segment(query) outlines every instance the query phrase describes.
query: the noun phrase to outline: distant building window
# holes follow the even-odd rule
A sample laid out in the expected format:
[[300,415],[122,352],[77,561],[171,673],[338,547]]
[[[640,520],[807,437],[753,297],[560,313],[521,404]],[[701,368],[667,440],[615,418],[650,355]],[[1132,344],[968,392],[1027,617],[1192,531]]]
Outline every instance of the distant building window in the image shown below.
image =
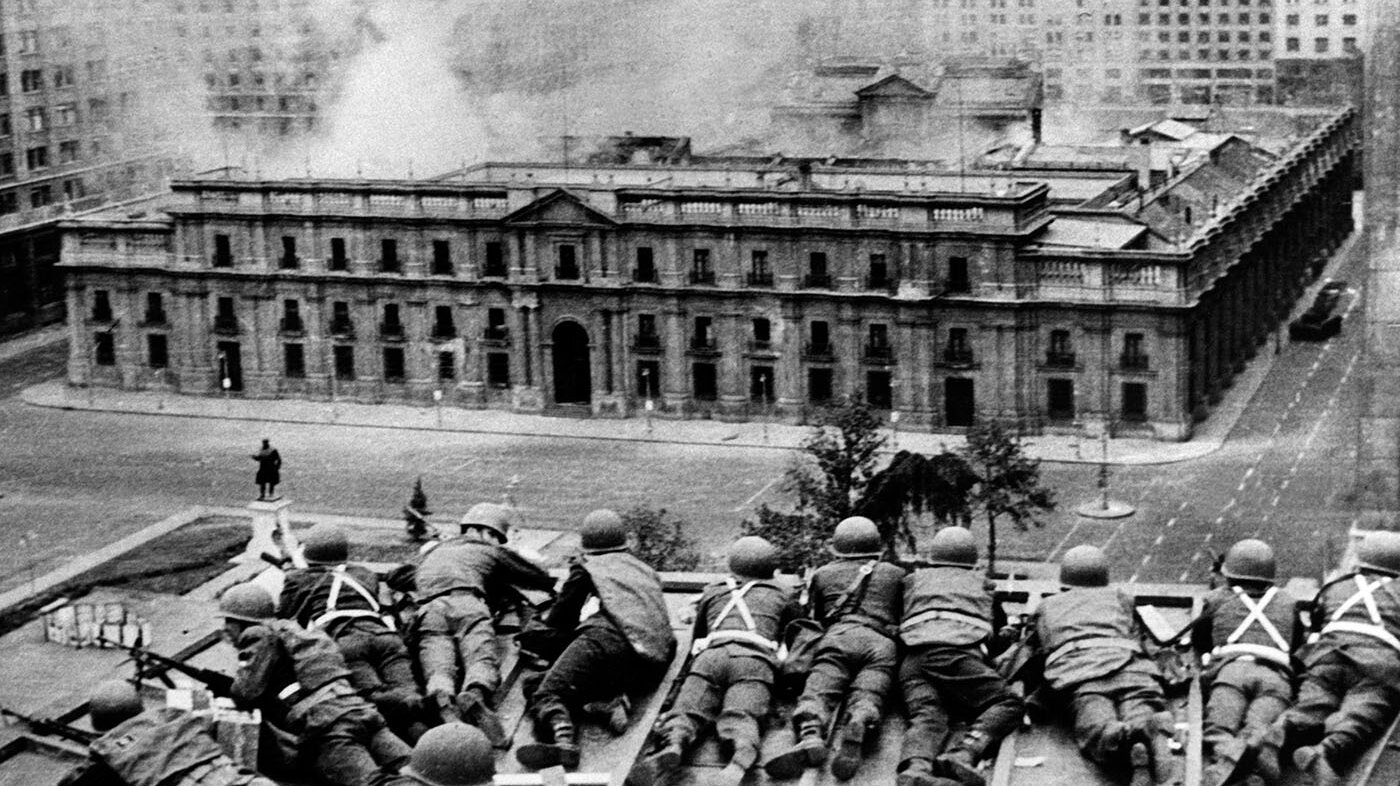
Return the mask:
[[95,348],[95,360],[97,365],[104,366],[114,366],[116,361],[115,356],[114,338],[112,332],[103,331],[94,334]]
[[887,371],[869,371],[866,375],[866,398],[869,405],[876,409],[891,409],[893,404],[891,374]]
[[949,271],[948,273],[947,290],[951,292],[966,292],[970,290],[970,284],[968,262],[966,257],[955,256],[949,257],[948,264]]
[[305,378],[305,365],[304,346],[298,343],[284,344],[284,376],[291,378]]
[[1328,15],[1324,14],[1315,15],[1315,26],[1319,27],[1323,27],[1328,26]]
[[1320,54],[1329,52],[1329,39],[1322,37],[1317,37],[1315,40],[1315,52]]
[[431,273],[435,275],[452,275],[453,267],[449,240],[435,240],[432,242],[433,254]]
[[765,318],[753,318],[752,325],[753,340],[758,347],[765,347],[771,343],[771,324],[769,319]]
[[40,146],[26,149],[26,162],[29,170],[39,170],[49,167],[48,147],[44,146]]
[[1147,385],[1143,383],[1122,383],[1122,419],[1131,422],[1139,422],[1147,420]]
[[0,153],[0,176],[9,177],[15,174],[14,160],[13,153]]
[[346,251],[346,243],[344,238],[336,238],[330,239],[331,255],[329,269],[333,271],[344,271],[348,269],[348,259]]
[[434,308],[434,316],[433,337],[441,339],[456,337],[457,333],[454,322],[452,305],[439,305]]
[[75,84],[74,75],[74,69],[70,66],[58,66],[53,69],[54,88],[62,88],[71,87]]
[[281,236],[282,252],[279,261],[279,266],[283,269],[296,269],[299,265],[299,261],[296,246],[296,238],[293,236]]
[[214,234],[214,250],[213,267],[233,267],[233,260],[231,252],[230,236],[226,234]]
[[770,366],[755,366],[750,369],[750,400],[754,403],[767,405],[774,401],[774,368]]
[[502,243],[495,241],[490,241],[485,243],[485,265],[481,275],[488,277],[506,277],[507,273]]
[[21,71],[21,88],[23,93],[30,93],[42,90],[44,82],[42,70],[36,69],[26,69]]
[[506,310],[501,308],[489,308],[487,312],[487,325],[484,336],[485,339],[499,341],[507,339],[509,335],[506,323]]
[[635,282],[653,282],[657,280],[653,251],[652,247],[638,247],[635,252],[636,259],[633,277]]
[[1342,17],[1342,22],[1343,26],[1356,26],[1358,17],[1354,14],[1344,14]]
[[46,113],[44,109],[40,107],[26,109],[25,117],[27,130],[30,132],[40,132],[45,130],[46,126]]
[[488,384],[493,387],[500,388],[510,387],[510,354],[499,352],[487,353],[487,360]]
[[1073,380],[1065,379],[1048,379],[1047,384],[1047,415],[1054,420],[1073,420],[1075,416],[1075,396]]
[[385,272],[399,272],[400,266],[397,250],[397,241],[394,239],[381,239],[380,271]]
[[557,246],[555,278],[562,280],[577,280],[580,276],[580,271],[578,266],[576,245],[570,244],[561,244]]
[[91,318],[93,321],[108,322],[113,319],[113,314],[110,301],[110,296],[108,290],[94,290],[92,303]]
[[829,287],[831,282],[828,266],[827,256],[825,252],[810,252],[809,256],[806,286],[818,288]]
[[284,332],[298,333],[303,331],[304,327],[300,312],[300,305],[298,300],[294,299],[285,299],[283,313],[281,324],[281,330]]
[[809,368],[808,373],[808,400],[814,404],[823,404],[831,401],[833,397],[833,371],[829,368]]
[[348,335],[353,334],[353,326],[350,315],[348,302],[342,301],[334,301],[332,304],[332,310],[331,333],[334,335]]
[[456,368],[455,353],[451,351],[440,351],[438,354],[437,372],[439,381],[450,381],[456,379]]
[[155,292],[147,293],[146,304],[146,309],[143,321],[149,325],[158,325],[165,324],[167,320],[163,307],[163,297],[161,293]]
[[[59,143],[59,163],[72,163],[78,160],[80,156],[80,143],[75,140],[68,140]],[[11,162],[11,171],[14,165]]]
[[1300,51],[1300,39],[1296,37],[1288,37],[1285,41],[1285,50],[1288,52],[1296,52]]
[[24,30],[18,32],[18,52],[26,54],[38,52],[39,47],[38,40],[38,32],[35,30]]
[[717,371],[714,363],[693,363],[692,368],[693,394],[696,400],[711,401],[717,399]]
[[153,369],[164,369],[168,367],[168,350],[167,337],[163,334],[147,334],[147,341],[148,366]]
[[31,208],[37,208],[43,207],[52,203],[52,189],[48,184],[31,188],[30,192]]
[[692,253],[691,283],[704,284],[714,283],[715,277],[711,262],[711,257],[709,249],[694,249]]
[[355,379],[355,366],[354,347],[349,345],[335,345],[333,349],[334,372],[336,379],[344,381],[351,381]]
[[402,347],[384,347],[383,352],[383,372],[385,381],[397,383],[403,382],[405,378],[405,362],[404,351]]
[[660,397],[660,381],[661,369],[659,360],[638,361],[637,368],[637,395],[646,399],[653,400]]

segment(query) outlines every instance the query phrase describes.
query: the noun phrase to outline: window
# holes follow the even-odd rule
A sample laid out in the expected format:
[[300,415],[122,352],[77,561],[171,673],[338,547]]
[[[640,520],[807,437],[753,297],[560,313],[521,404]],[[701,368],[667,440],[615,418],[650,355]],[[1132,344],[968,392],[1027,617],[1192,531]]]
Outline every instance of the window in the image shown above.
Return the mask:
[[749,286],[773,286],[773,276],[769,261],[769,251],[761,249],[751,251],[750,268],[747,279]]
[[693,363],[692,368],[693,394],[695,399],[703,401],[714,401],[717,397],[717,381],[716,366],[712,363]]
[[581,276],[577,260],[576,247],[571,244],[561,244],[557,246],[555,278],[563,280],[576,280]]
[[750,400],[755,403],[769,405],[774,401],[774,368],[770,366],[755,366],[750,369]]
[[1285,16],[1286,26],[1298,26],[1300,22],[1300,16],[1297,14],[1289,14]]
[[808,270],[805,285],[810,288],[825,288],[831,286],[831,279],[828,271],[827,256],[825,252],[810,252],[809,257]]
[[163,308],[163,297],[161,293],[147,293],[144,322],[149,325],[160,325],[167,323],[167,318]]
[[344,336],[353,335],[353,326],[350,315],[348,302],[342,301],[333,301],[332,306],[331,334]]
[[22,92],[27,93],[36,92],[43,89],[43,74],[42,70],[36,69],[27,69],[21,71],[21,86]]
[[233,259],[231,253],[230,235],[225,234],[214,234],[214,250],[213,267],[217,268],[233,266]]
[[162,334],[147,334],[147,348],[148,366],[153,369],[164,369],[168,367],[168,350],[167,337]]
[[59,66],[54,68],[53,73],[53,79],[54,87],[59,89],[64,88],[71,87],[75,84],[74,75],[74,70],[72,66]]
[[1147,386],[1143,383],[1122,383],[1122,417],[1124,421],[1137,422],[1145,421],[1147,417]]
[[948,259],[949,270],[948,274],[947,291],[952,292],[970,292],[970,282],[968,272],[968,262],[967,257],[955,256]]
[[1048,379],[1047,384],[1047,412],[1049,417],[1054,420],[1072,420],[1075,416],[1075,397],[1073,380],[1063,379]]
[[304,345],[297,343],[291,343],[283,345],[284,355],[284,377],[297,379],[305,377],[305,364]]
[[333,350],[334,376],[337,380],[346,381],[353,381],[355,377],[355,368],[354,347],[349,345],[334,345]]
[[706,249],[694,249],[692,255],[692,266],[690,276],[691,284],[713,284],[715,280],[714,272],[711,266],[710,250]]
[[38,53],[38,32],[35,30],[23,30],[18,33],[19,42],[18,51],[23,54]]
[[889,371],[868,371],[866,375],[866,397],[868,405],[876,409],[891,409],[893,405],[892,396],[892,379]]
[[397,241],[394,239],[381,239],[380,272],[400,272],[400,265],[397,250]]
[[31,108],[26,111],[26,127],[29,132],[40,132],[46,129],[46,114],[44,108]]
[[1046,363],[1052,366],[1074,366],[1075,358],[1071,341],[1070,330],[1051,330]]
[[765,318],[754,318],[752,321],[752,327],[753,343],[756,348],[766,348],[770,346],[771,342],[771,324],[769,319]]
[[221,296],[216,299],[215,331],[224,333],[237,332],[238,328],[234,304],[234,298]]
[[329,269],[333,271],[344,271],[348,269],[348,260],[346,252],[346,244],[345,239],[336,237],[330,239],[331,255]]
[[1342,22],[1343,26],[1356,26],[1358,17],[1354,14],[1344,14],[1342,17]]
[[869,325],[866,349],[866,355],[867,359],[888,360],[892,358],[892,348],[889,342],[888,325],[881,323],[874,323]]
[[1324,14],[1315,15],[1315,26],[1319,27],[1323,27],[1328,26],[1328,15]]
[[397,383],[403,382],[405,378],[405,368],[404,351],[402,347],[396,346],[383,348],[383,374],[386,382]]
[[644,348],[660,348],[660,338],[657,330],[655,314],[638,314],[638,330],[636,340],[636,346]]
[[434,317],[433,337],[441,339],[455,337],[457,333],[454,322],[452,305],[437,305],[434,310]]
[[387,338],[403,338],[404,330],[400,317],[400,310],[398,304],[391,303],[383,305],[383,319],[380,326],[381,336]]
[[972,363],[974,358],[973,353],[968,337],[968,330],[964,328],[949,328],[948,339],[944,355],[945,361],[951,363]]
[[485,265],[481,275],[487,277],[507,277],[507,272],[502,243],[495,241],[490,241],[485,243]]
[[883,289],[890,287],[889,272],[885,254],[871,254],[869,260],[869,269],[867,283],[867,289]]
[[1314,41],[1314,51],[1320,54],[1329,52],[1329,40],[1324,37],[1317,37]]
[[818,404],[830,402],[833,396],[833,371],[828,368],[809,368],[808,373],[808,398],[811,403]]
[[659,361],[649,360],[637,362],[637,395],[648,400],[660,398],[660,378],[661,370]]
[[830,344],[829,325],[826,321],[811,321],[810,328],[810,335],[808,353],[814,355],[832,355],[832,349]]
[[109,292],[105,290],[94,290],[92,303],[91,320],[101,322],[108,322],[113,319],[113,315],[111,306]]
[[649,247],[637,247],[635,254],[635,266],[633,274],[634,282],[656,282],[657,278],[654,263],[653,249]]
[[279,261],[279,266],[283,269],[295,269],[299,266],[299,262],[296,249],[296,238],[293,236],[282,236],[281,240],[282,248],[282,252]]
[[96,364],[102,366],[114,366],[116,361],[115,354],[114,338],[112,332],[103,331],[94,334]]
[[1300,39],[1296,37],[1288,37],[1285,41],[1285,50],[1288,52],[1296,52],[1300,51]]
[[488,384],[493,387],[500,388],[510,387],[510,358],[507,353],[497,352],[487,353]]
[[487,326],[485,330],[484,338],[488,340],[502,341],[508,339],[508,329],[506,323],[506,313],[504,308],[489,308],[487,312]]
[[[72,163],[78,160],[80,155],[80,143],[74,139],[67,141],[63,141],[59,143],[59,163]],[[11,172],[13,169],[13,165],[11,162],[10,166]]]
[[436,275],[452,275],[453,269],[449,240],[434,240],[432,244],[433,252],[431,274]]
[[714,349],[716,345],[715,337],[713,331],[712,318],[707,316],[699,316],[694,319],[694,331],[692,339],[692,349]]
[[439,381],[450,381],[456,379],[456,366],[455,353],[451,351],[440,351],[438,354],[437,373]]
[[291,333],[299,333],[304,330],[304,326],[300,312],[300,305],[298,300],[294,299],[287,299],[283,301],[283,315],[281,321],[281,331]]
[[46,168],[49,164],[48,155],[48,148],[45,146],[30,148],[26,150],[26,162],[29,170],[37,170]]
[[31,188],[30,195],[31,207],[36,209],[52,203],[52,188],[48,185],[42,185]]
[[1125,333],[1124,338],[1123,354],[1121,360],[1121,364],[1124,369],[1148,369],[1148,358],[1144,349],[1144,333]]

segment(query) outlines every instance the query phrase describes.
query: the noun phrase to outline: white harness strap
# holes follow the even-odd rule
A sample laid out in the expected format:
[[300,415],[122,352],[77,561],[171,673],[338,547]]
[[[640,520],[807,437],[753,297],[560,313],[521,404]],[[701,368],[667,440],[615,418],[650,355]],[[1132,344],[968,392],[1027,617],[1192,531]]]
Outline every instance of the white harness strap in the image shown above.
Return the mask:
[[725,577],[730,591],[730,598],[713,623],[717,628],[732,613],[738,613],[745,626],[745,630],[717,630],[710,635],[696,640],[692,647],[692,654],[698,654],[713,644],[725,643],[731,641],[739,641],[753,644],[776,653],[780,650],[780,643],[766,638],[756,632],[756,623],[749,608],[743,599],[745,594],[759,582],[751,581],[740,587],[732,577]]
[[[1369,583],[1362,574],[1354,577],[1358,590],[1337,608],[1328,624],[1323,628],[1322,633],[1334,631],[1349,632],[1368,636],[1380,640],[1400,653],[1400,640],[1386,628],[1374,597],[1374,591],[1392,582],[1392,577],[1383,577]],[[1346,613],[1359,603],[1364,604],[1371,622],[1367,624],[1340,619]]]
[[[1277,587],[1270,587],[1257,603],[1239,587],[1235,586],[1232,590],[1248,612],[1247,616],[1226,639],[1224,644],[1215,648],[1211,654],[1216,657],[1232,655],[1246,655],[1269,661],[1287,668],[1291,668],[1290,649],[1287,641],[1265,614],[1266,608],[1277,593]],[[1250,643],[1240,643],[1239,639],[1256,623],[1276,645],[1271,647]]]
[[[361,583],[347,573],[344,565],[339,565],[332,569],[332,580],[325,612],[312,620],[309,625],[310,628],[319,628],[332,621],[340,619],[363,618],[377,619],[393,627],[381,614],[381,606],[376,597]],[[358,594],[370,605],[370,609],[357,609],[337,610],[338,601],[342,589],[347,587]]]

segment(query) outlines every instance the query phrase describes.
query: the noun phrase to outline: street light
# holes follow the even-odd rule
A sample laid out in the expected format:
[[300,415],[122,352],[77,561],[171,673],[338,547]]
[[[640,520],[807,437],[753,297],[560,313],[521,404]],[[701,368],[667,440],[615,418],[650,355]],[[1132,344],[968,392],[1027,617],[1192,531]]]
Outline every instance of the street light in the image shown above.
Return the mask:
[[763,418],[762,422],[763,428],[763,440],[765,444],[769,442],[769,436],[768,419],[771,407],[771,397],[770,390],[768,386],[768,376],[766,372],[761,372],[759,376],[760,386],[760,390],[764,407]]
[[645,417],[645,430],[648,435],[651,435],[653,430],[652,419],[652,414],[654,407],[652,396],[652,388],[650,380],[650,368],[643,368],[642,373],[644,392],[646,396],[644,405]]
[[435,403],[436,411],[437,427],[442,429],[442,408],[443,392],[440,388],[433,391],[433,398]]

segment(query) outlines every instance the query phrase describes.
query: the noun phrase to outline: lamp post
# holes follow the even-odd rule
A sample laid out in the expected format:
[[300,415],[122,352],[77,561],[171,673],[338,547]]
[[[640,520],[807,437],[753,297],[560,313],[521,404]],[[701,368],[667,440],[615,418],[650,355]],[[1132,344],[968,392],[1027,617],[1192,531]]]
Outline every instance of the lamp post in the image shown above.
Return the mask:
[[652,417],[654,406],[652,395],[652,388],[650,380],[650,368],[642,368],[642,374],[644,391],[646,398],[644,403],[645,419],[645,431],[647,435],[651,435],[653,430]]
[[433,398],[435,403],[437,427],[441,429],[443,425],[442,403],[443,397],[443,392],[440,388],[433,391]]
[[220,382],[226,404],[227,404],[231,387],[231,379],[228,374],[227,352],[219,351],[217,356],[218,358]]
[[163,411],[164,407],[165,389],[165,368],[155,369],[154,373],[156,378],[158,398],[157,407],[158,411]]
[[768,386],[768,376],[766,372],[760,374],[759,378],[760,384],[760,390],[764,407],[763,418],[763,440],[766,445],[769,441],[769,437],[768,418],[771,407],[771,399],[770,390]]

